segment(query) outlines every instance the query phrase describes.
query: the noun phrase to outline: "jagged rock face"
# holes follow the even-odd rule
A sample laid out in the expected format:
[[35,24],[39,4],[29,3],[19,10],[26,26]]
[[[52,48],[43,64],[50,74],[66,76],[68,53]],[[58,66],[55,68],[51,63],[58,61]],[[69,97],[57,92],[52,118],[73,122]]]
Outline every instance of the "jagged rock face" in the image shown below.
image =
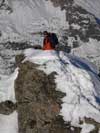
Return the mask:
[[0,43],[0,64],[1,62],[0,67],[0,74],[4,75],[8,75],[14,72],[15,68],[16,68],[15,61],[15,56],[21,54],[23,50],[30,48],[39,49],[41,49],[41,46],[37,45],[32,46],[32,45],[27,42],[12,42],[8,41],[4,43]]
[[56,73],[54,72],[49,75],[46,75],[43,71],[36,69],[37,65],[29,62],[26,62],[20,65],[19,66],[19,74],[15,82],[15,90],[17,102],[18,115],[19,127],[19,133],[62,133],[77,133],[81,130],[78,128],[74,129],[74,131],[71,131],[70,126],[70,124],[65,124],[61,116],[59,116],[59,114],[61,106],[61,100],[60,100],[65,94],[55,90],[56,89],[56,85],[54,81],[54,78]]
[[[70,28],[69,31],[70,35],[73,36],[78,35],[82,41],[87,42],[89,41],[89,38],[93,38],[99,40],[100,40],[100,35],[99,37],[100,31],[100,29],[98,25],[94,22],[92,22],[91,18],[94,19],[92,15],[85,10],[78,6],[73,6],[73,4],[70,12],[72,13],[68,15],[70,16],[69,19]],[[75,24],[79,26],[81,28],[77,29],[74,29],[73,24]]]
[[11,7],[6,3],[6,0],[1,0],[0,3],[0,10],[3,10],[9,12],[7,13],[12,13],[13,11]]
[[[89,40],[89,38],[93,38],[99,40],[100,42],[100,29],[98,24],[96,24],[94,17],[94,15],[90,13],[81,7],[77,5],[75,5],[74,0],[61,0],[63,1],[57,0],[51,0],[52,3],[53,1],[54,6],[60,6],[61,8],[61,10],[66,10],[66,19],[69,23],[69,30],[66,30],[66,35],[64,36],[68,35],[66,36],[76,37],[74,36],[79,36],[82,41],[84,42],[88,42]],[[76,24],[76,28],[75,26]]]
[[28,48],[32,48],[33,47],[26,42],[19,42],[21,43],[13,42],[7,42],[5,43],[0,43],[0,64],[1,62],[0,69],[0,74],[4,75],[8,75],[12,73],[13,72],[14,72],[16,66],[15,65],[15,57],[16,55],[21,53],[22,51],[23,50]]

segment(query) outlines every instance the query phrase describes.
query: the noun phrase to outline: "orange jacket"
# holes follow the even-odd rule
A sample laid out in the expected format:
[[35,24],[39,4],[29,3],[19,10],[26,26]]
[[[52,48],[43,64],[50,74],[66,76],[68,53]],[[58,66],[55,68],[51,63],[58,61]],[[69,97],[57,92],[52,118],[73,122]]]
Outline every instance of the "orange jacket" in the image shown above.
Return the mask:
[[43,50],[54,50],[54,48],[52,48],[52,44],[49,37],[45,37],[47,38],[44,38],[43,46]]

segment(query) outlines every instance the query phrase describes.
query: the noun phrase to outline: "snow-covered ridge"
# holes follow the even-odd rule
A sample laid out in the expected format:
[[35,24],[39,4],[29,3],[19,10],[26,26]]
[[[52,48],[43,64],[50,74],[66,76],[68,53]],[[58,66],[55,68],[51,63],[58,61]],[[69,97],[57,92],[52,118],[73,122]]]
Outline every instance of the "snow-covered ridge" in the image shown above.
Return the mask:
[[[97,77],[97,72],[93,65],[90,63],[80,58],[74,57],[63,52],[58,53],[54,51],[44,51],[38,50],[36,51],[32,49],[29,49],[25,51],[25,53],[26,59],[23,61],[27,61],[28,60],[32,62],[40,65],[38,69],[44,70],[43,71],[47,74],[49,74],[54,71],[58,73],[57,74],[55,77],[56,87],[56,89],[67,94],[66,95],[62,100],[63,101],[62,108],[60,112],[60,115],[62,115],[64,120],[67,121],[71,122],[72,125],[78,127],[76,126],[84,128],[82,130],[84,131],[86,128],[87,127],[85,123],[82,125],[78,124],[80,120],[84,121],[85,116],[87,118],[95,119],[94,120],[99,123],[100,121],[100,108],[99,104],[100,90],[100,80],[98,76]],[[89,128],[87,130],[91,131],[91,128],[94,129],[93,126],[89,125],[91,126],[88,125]]]

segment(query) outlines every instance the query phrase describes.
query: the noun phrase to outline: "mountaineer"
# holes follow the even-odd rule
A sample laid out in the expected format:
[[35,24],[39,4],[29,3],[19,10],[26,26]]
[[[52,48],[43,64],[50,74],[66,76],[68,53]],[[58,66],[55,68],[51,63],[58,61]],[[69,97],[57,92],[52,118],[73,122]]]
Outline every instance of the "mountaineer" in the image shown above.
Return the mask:
[[58,42],[58,39],[55,33],[50,33],[46,31],[43,32],[44,37],[43,44],[43,50],[55,50],[57,46]]

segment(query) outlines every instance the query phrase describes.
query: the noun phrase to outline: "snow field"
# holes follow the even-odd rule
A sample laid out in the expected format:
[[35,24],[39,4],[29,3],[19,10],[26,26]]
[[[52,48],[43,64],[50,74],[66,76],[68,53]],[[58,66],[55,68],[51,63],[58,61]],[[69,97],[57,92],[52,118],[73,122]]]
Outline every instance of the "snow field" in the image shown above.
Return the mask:
[[[84,122],[83,126],[79,124],[79,121],[82,120],[84,121],[84,117],[94,119],[95,121],[100,122],[100,107],[95,98],[100,96],[100,90],[99,85],[100,87],[100,81],[98,77],[97,76],[96,70],[94,70],[94,66],[90,65],[92,64],[88,62],[83,60],[83,59],[76,57],[71,56],[73,55],[68,55],[62,52],[59,53],[59,57],[55,51],[45,51],[37,50],[37,51],[33,49],[29,49],[25,51],[25,54],[26,58],[24,61],[28,60],[34,63],[40,64],[40,66],[41,67],[37,68],[42,70],[47,74],[49,74],[54,71],[57,72],[58,75],[55,76],[56,88],[58,90],[67,94],[66,95],[62,100],[63,101],[62,108],[60,111],[60,115],[62,115],[65,122],[71,122],[72,125],[78,127],[82,127],[82,132],[87,129],[87,133],[95,127],[92,125],[86,125]],[[97,86],[94,86],[94,84],[97,84]],[[45,64],[46,66],[43,65]],[[88,126],[88,130],[87,128]]]

